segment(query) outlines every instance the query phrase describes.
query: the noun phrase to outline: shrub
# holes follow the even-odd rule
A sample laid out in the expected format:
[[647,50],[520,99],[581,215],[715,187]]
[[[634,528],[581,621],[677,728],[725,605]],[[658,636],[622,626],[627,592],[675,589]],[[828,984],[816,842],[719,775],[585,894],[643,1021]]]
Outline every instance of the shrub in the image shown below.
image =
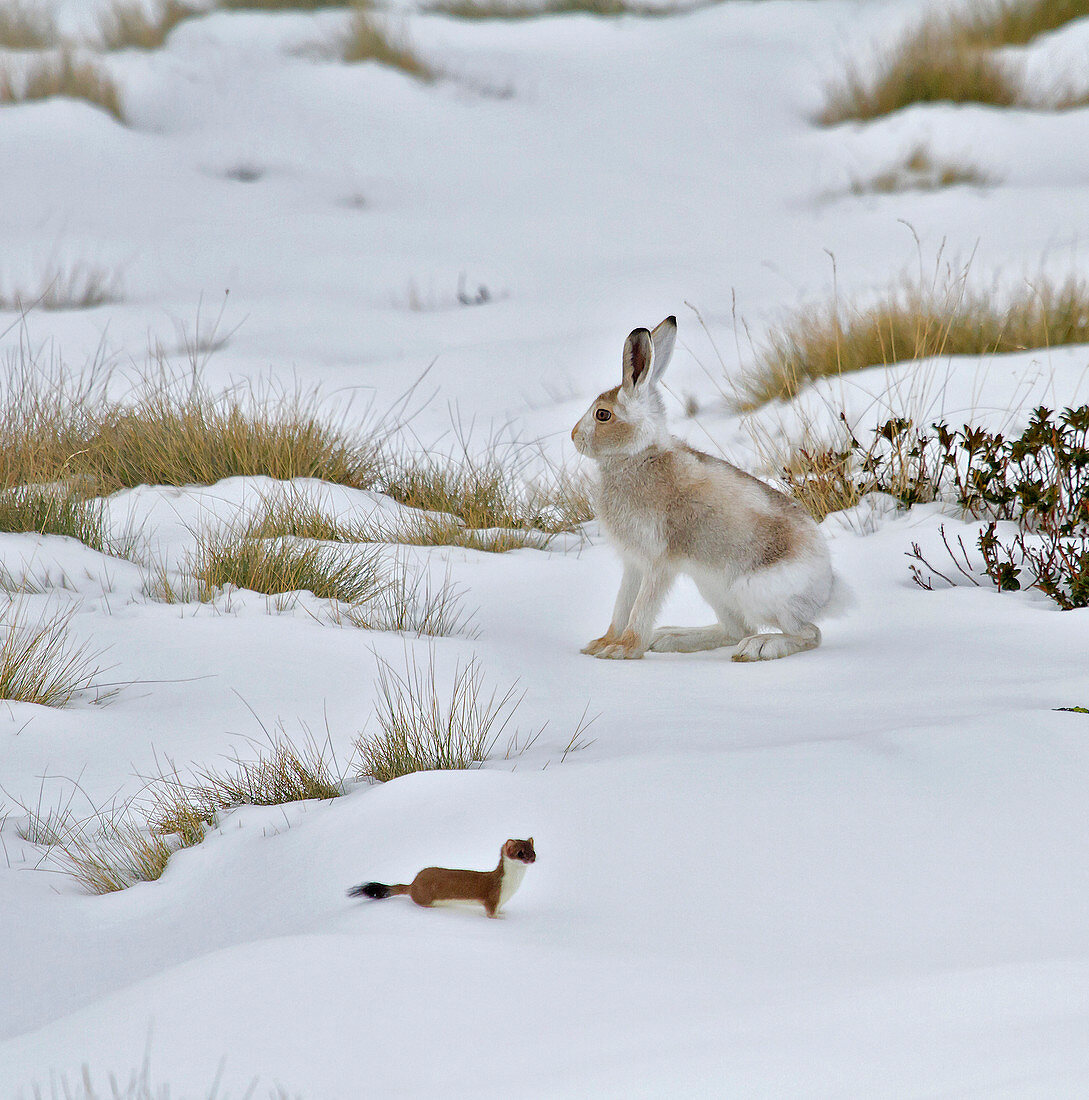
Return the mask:
[[78,644],[70,638],[69,626],[75,610],[63,611],[31,623],[23,617],[22,608],[17,604],[11,606],[0,627],[5,633],[0,649],[0,699],[57,707],[65,706],[81,693],[91,688],[100,670],[86,644]]
[[751,409],[771,400],[792,398],[809,381],[878,365],[942,355],[984,355],[1089,341],[1089,285],[1073,276],[1061,284],[1042,278],[1019,288],[1004,300],[996,293],[987,294],[968,290],[963,277],[946,281],[945,287],[914,283],[872,305],[831,305],[804,310],[771,330],[763,347],[758,349],[756,367],[740,379],[737,401],[742,409]]
[[103,49],[113,51],[131,48],[146,50],[153,50],[161,48],[172,30],[185,20],[204,14],[202,9],[174,0],[165,0],[154,10],[150,10],[142,0],[113,0],[110,7],[102,10],[99,15],[99,35]]
[[[977,541],[985,573],[999,590],[1038,589],[1065,610],[1089,606],[1089,405],[1054,413],[1042,407],[1035,410],[1026,429],[1014,439],[969,424],[957,430],[940,421],[924,431],[907,418],[893,418],[877,428],[867,448],[852,436],[844,450],[829,452],[828,460],[837,463],[837,478],[850,483],[856,499],[872,490],[893,495],[903,507],[938,500],[953,501],[970,516],[988,520]],[[952,547],[946,538],[945,546],[956,568],[974,582],[972,565],[965,546]],[[950,580],[926,561],[916,543],[910,556],[946,581]],[[1013,521],[1017,534],[1005,541],[999,534],[999,521]],[[915,564],[911,575],[925,588],[931,584]],[[814,463],[817,479],[823,476],[820,463]]]
[[49,48],[55,44],[58,37],[53,15],[43,3],[29,4],[19,0],[9,0],[0,11],[0,47],[11,50],[36,50]]
[[412,656],[406,657],[406,671],[400,674],[387,662],[378,658],[376,717],[381,733],[359,736],[360,777],[381,783],[416,771],[469,769],[483,764],[508,725],[520,700],[513,684],[500,694],[495,689],[485,697],[482,673],[474,659],[456,669],[448,700],[440,696],[432,653],[426,668],[421,668]]
[[20,88],[16,87],[8,73],[0,71],[0,104],[14,104],[58,97],[81,99],[105,110],[120,122],[125,120],[118,88],[109,75],[96,64],[88,60],[77,60],[67,48],[56,57],[44,57],[32,63]]

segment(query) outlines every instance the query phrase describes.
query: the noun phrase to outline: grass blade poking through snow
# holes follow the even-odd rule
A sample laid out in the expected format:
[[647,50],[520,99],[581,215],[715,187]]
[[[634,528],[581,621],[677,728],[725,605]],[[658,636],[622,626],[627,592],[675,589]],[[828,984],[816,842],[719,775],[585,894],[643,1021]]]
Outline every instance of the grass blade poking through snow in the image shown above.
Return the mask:
[[485,695],[483,674],[475,658],[456,668],[449,695],[440,692],[432,652],[425,667],[420,666],[413,655],[407,656],[404,674],[396,671],[390,663],[378,657],[376,717],[381,733],[360,736],[357,745],[360,756],[360,777],[383,782],[418,771],[471,769],[483,763],[508,725],[521,699],[513,684],[501,693],[496,689]]
[[74,642],[69,633],[69,626],[75,610],[68,610],[31,622],[25,619],[19,604],[13,604],[0,624],[4,636],[0,649],[0,699],[33,703],[46,706],[63,707],[72,701],[74,697],[93,686],[93,680],[100,671],[86,645]]

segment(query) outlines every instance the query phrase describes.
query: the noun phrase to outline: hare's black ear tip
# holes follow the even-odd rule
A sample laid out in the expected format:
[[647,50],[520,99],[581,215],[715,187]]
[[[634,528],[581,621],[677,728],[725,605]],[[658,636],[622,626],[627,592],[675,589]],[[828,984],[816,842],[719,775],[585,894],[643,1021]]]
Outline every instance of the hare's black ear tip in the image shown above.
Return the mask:
[[666,323],[670,325],[675,328],[677,327],[677,317],[674,315],[670,315],[665,319]]

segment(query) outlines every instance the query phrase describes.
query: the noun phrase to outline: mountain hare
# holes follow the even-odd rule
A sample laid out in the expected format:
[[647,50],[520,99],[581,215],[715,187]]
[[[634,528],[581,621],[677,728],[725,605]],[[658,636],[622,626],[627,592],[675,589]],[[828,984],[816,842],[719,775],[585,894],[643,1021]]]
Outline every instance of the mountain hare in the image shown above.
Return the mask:
[[[734,661],[772,660],[819,646],[822,635],[813,620],[831,598],[833,577],[828,549],[815,523],[799,504],[729,463],[692,448],[669,433],[657,384],[670,360],[676,337],[676,318],[670,316],[652,331],[637,327],[624,342],[622,384],[600,395],[571,432],[577,449],[597,462],[601,479],[594,493],[597,517],[623,558],[623,576],[608,630],[581,651],[602,658],[641,658],[647,649],[660,652],[690,652],[734,645]],[[714,627],[652,629],[657,613],[677,573],[687,573],[718,616]],[[776,627],[780,633],[759,633],[766,626]]]

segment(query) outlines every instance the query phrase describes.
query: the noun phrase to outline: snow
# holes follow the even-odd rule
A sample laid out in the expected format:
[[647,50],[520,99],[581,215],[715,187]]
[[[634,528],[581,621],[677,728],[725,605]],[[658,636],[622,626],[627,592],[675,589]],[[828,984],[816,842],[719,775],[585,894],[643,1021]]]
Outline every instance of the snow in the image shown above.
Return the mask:
[[[406,561],[463,588],[474,630],[435,640],[332,625],[306,596],[290,607],[237,591],[211,605],[155,603],[140,567],[54,536],[0,535],[0,565],[46,591],[22,598],[29,612],[73,609],[72,632],[99,654],[101,688],[60,711],[13,702],[0,711],[0,1097],[28,1097],[88,1068],[98,1086],[145,1063],[173,1097],[242,1094],[252,1081],[314,1100],[384,1093],[407,1096],[1076,1096],[1089,1088],[1088,719],[1053,708],[1089,704],[1087,611],[1060,612],[1040,594],[912,584],[905,555],[913,542],[941,561],[940,525],[971,547],[978,526],[935,504],[900,513],[874,498],[823,525],[855,604],[825,624],[819,650],[767,664],[733,665],[724,651],[605,663],[578,653],[607,623],[621,569],[600,533],[497,556],[453,548],[404,548]],[[1089,225],[1089,114],[924,106],[864,126],[812,127],[824,80],[854,51],[894,37],[919,9],[907,0],[731,0],[670,19],[563,17],[512,23],[464,22],[397,8],[418,50],[446,74],[433,86],[327,55],[345,13],[217,13],[179,25],[162,51],[107,55],[133,125],[124,128],[86,104],[57,100],[0,109],[2,285],[28,285],[58,262],[120,269],[125,300],[91,311],[0,315],[0,353],[27,345],[78,369],[99,351],[129,376],[156,346],[184,371],[186,337],[228,336],[204,367],[211,386],[242,380],[310,390],[354,423],[393,406],[418,378],[410,436],[420,452],[458,449],[457,424],[475,446],[514,437],[574,466],[569,430],[594,394],[616,383],[624,334],[676,312],[682,337],[668,380],[676,431],[757,470],[755,438],[832,430],[840,407],[860,430],[900,410],[1016,428],[1036,402],[1059,406],[1087,400],[1089,347],[876,367],[739,418],[722,398],[768,324],[801,305],[881,292],[944,255],[976,285],[1085,271]],[[525,692],[513,722],[529,750],[476,771],[418,774],[324,802],[236,810],[201,845],[175,854],[161,880],[92,898],[17,832],[25,803],[90,810],[136,797],[165,760],[193,770],[257,756],[277,726],[329,740],[342,762],[373,719],[379,658],[400,669],[411,654],[446,684],[475,655],[489,687]],[[232,478],[209,487],[127,489],[106,501],[111,531],[148,530],[147,552],[176,567],[207,525],[239,522],[280,486],[264,478]],[[491,868],[506,837],[533,835],[539,856],[501,919],[345,898],[365,878],[402,882],[426,864]],[[923,142],[996,177],[994,186],[857,197],[842,192]],[[303,482],[294,486],[345,519],[400,512],[379,495]],[[1085,55],[1085,20],[1027,48],[1033,72],[1063,71]],[[694,624],[711,618],[692,587],[678,585],[661,620]],[[457,304],[461,277],[493,294],[486,306]],[[89,5],[64,0],[62,26],[86,26]],[[563,756],[584,711],[592,744]]]

